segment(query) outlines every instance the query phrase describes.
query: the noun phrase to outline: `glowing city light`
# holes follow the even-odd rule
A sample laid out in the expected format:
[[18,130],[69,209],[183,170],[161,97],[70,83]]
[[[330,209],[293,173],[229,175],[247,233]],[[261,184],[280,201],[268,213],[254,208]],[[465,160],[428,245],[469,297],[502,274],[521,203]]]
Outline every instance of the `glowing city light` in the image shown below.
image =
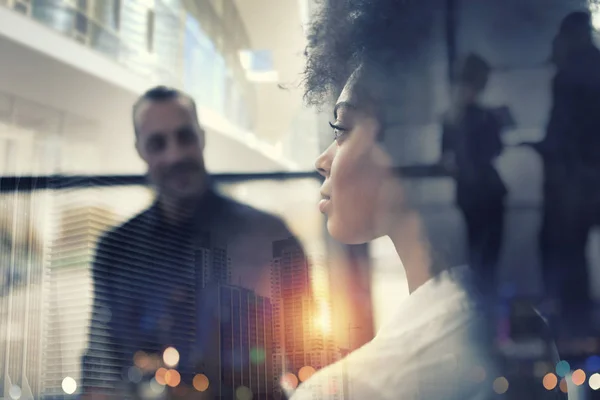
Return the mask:
[[509,383],[507,379],[504,377],[499,377],[494,380],[493,385],[493,390],[498,394],[503,394],[507,392],[509,387]]
[[558,379],[556,375],[552,373],[549,373],[544,376],[543,380],[543,384],[544,388],[548,390],[552,390],[556,387],[558,383]]
[[319,301],[317,315],[315,321],[316,327],[322,331],[323,333],[327,333],[331,332],[332,325],[331,320],[331,314],[330,309],[326,301]]
[[134,364],[139,368],[143,370],[150,366],[150,358],[146,353],[142,351],[139,351],[135,353],[133,360],[134,360]]
[[66,394],[74,394],[77,389],[77,384],[75,380],[71,377],[65,377],[63,380],[61,385],[63,390]]
[[252,363],[257,364],[263,364],[265,360],[266,357],[264,349],[263,349],[259,347],[253,347],[250,351],[250,359]]
[[584,384],[586,379],[586,375],[584,371],[580,369],[578,369],[572,373],[572,380],[575,385],[580,386]]
[[328,316],[324,314],[322,314],[316,318],[316,324],[317,326],[322,332],[327,333],[330,331],[330,322]]
[[138,391],[142,399],[155,400],[162,398],[161,394],[165,391],[165,387],[160,385],[153,379],[149,382],[144,382],[138,386]]
[[175,367],[179,363],[180,357],[179,353],[175,348],[171,347],[170,347],[166,349],[165,350],[163,354],[163,360],[165,364],[169,367]]
[[181,377],[178,371],[174,370],[168,370],[165,375],[165,381],[168,386],[172,387],[176,387],[180,384],[181,380]]
[[592,374],[594,375],[591,375],[588,382],[591,389],[594,390],[599,390],[600,388],[600,374],[596,373]]
[[142,371],[139,368],[135,367],[130,367],[128,370],[128,379],[130,382],[137,383],[141,382],[143,375]]
[[292,373],[287,373],[281,378],[280,383],[283,388],[287,390],[293,390],[297,388],[299,382],[297,377]]
[[304,366],[299,370],[298,377],[300,381],[300,382],[304,382],[310,378],[316,372],[315,368],[314,368],[310,366]]
[[9,390],[9,395],[10,399],[14,400],[18,400],[21,398],[22,392],[21,388],[17,385],[12,385]]
[[155,376],[155,378],[156,382],[160,385],[166,385],[166,381],[165,378],[167,371],[168,370],[164,368],[160,368],[156,371]]
[[472,373],[471,378],[472,378],[474,382],[480,383],[484,381],[486,377],[486,373],[485,369],[481,366],[477,366],[472,370]]
[[562,378],[559,385],[560,390],[564,393],[568,393],[568,387],[567,382],[565,378]]
[[563,360],[559,362],[558,362],[556,366],[556,374],[560,377],[564,377],[568,374],[570,370],[570,366],[568,362]]
[[595,30],[600,30],[600,3],[596,0],[588,0],[589,8],[592,18],[592,24]]
[[252,390],[244,386],[241,386],[236,389],[236,400],[251,400],[253,399],[253,395]]
[[165,386],[164,384],[160,384],[156,379],[157,378],[153,378],[150,382],[149,386],[152,391],[153,392],[157,395],[159,395],[164,392],[165,388]]
[[209,381],[205,374],[197,374],[193,379],[193,385],[196,390],[200,392],[203,392],[207,390],[209,386]]

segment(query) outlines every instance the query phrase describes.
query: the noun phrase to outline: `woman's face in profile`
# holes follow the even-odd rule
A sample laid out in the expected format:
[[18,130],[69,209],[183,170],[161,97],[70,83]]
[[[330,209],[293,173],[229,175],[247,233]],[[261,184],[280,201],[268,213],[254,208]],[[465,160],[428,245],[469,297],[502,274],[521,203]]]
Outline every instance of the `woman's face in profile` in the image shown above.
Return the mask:
[[334,239],[347,244],[361,244],[388,234],[392,223],[397,219],[394,210],[398,210],[402,197],[399,180],[394,177],[390,157],[377,141],[381,126],[373,111],[359,106],[355,90],[356,86],[351,78],[346,85],[336,103],[332,125],[334,141],[316,161],[316,166],[320,174],[326,178],[321,190],[322,200],[319,205],[320,210],[328,217],[327,226],[329,232]]

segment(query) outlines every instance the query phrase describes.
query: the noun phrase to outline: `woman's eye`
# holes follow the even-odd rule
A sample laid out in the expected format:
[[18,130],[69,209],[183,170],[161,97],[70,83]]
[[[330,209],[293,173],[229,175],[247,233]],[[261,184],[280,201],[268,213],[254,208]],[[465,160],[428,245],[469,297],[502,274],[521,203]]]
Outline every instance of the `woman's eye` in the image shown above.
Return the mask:
[[349,130],[338,125],[336,125],[330,122],[329,124],[332,129],[333,129],[334,135],[334,140],[338,141],[345,133]]

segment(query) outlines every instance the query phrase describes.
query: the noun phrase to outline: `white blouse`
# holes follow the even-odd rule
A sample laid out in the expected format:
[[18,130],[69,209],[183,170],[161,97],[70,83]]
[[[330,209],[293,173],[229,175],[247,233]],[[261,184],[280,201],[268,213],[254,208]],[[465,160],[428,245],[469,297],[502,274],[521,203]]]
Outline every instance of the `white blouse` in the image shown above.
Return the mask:
[[425,283],[406,298],[388,322],[384,324],[373,340],[351,354],[345,359],[319,371],[299,387],[293,395],[292,400],[336,399],[367,400],[418,400],[449,399],[473,400],[499,398],[494,389],[502,391],[506,382],[498,374],[499,369],[489,356],[490,343],[485,341],[484,329],[487,320],[482,302],[469,295],[464,285],[471,279],[468,267],[457,267],[443,273]]

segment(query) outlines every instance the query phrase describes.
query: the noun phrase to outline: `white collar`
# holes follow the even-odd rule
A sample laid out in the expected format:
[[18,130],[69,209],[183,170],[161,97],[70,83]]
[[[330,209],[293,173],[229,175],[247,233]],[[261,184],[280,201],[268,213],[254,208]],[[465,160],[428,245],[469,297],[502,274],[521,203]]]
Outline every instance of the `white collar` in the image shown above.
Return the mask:
[[423,284],[403,300],[392,314],[391,318],[383,324],[377,333],[376,338],[387,337],[391,335],[395,336],[411,330],[434,318],[449,312],[463,310],[472,306],[470,291],[472,283],[472,272],[468,266],[458,266],[443,271]]

